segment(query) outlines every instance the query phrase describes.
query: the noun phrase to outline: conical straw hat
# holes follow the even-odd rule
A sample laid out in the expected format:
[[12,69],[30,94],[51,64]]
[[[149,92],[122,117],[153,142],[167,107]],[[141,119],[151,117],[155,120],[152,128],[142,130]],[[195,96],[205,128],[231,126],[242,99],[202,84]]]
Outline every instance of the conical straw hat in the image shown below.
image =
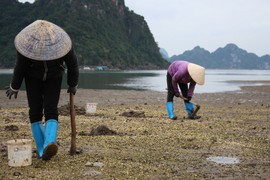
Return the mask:
[[188,71],[191,77],[196,83],[200,85],[204,85],[205,79],[205,68],[196,64],[190,63],[188,65]]
[[71,49],[72,44],[71,40],[69,36],[63,29],[56,25],[47,21],[43,20],[36,20],[36,21],[24,28],[15,38],[15,47],[19,53],[30,59],[47,61],[57,59],[62,57],[66,55]]

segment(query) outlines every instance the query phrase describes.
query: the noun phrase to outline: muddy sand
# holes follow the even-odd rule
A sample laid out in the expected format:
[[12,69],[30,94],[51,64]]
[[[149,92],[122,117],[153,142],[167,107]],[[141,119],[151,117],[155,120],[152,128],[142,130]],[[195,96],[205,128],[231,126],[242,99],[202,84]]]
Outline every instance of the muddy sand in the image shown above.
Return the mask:
[[[166,94],[161,92],[143,91],[101,90],[87,90],[79,89],[75,97],[77,137],[76,144],[78,154],[71,156],[69,152],[71,135],[70,120],[68,109],[69,97],[65,90],[62,91],[59,107],[60,112],[58,138],[59,149],[58,154],[49,161],[44,161],[36,158],[35,146],[33,142],[33,152],[32,165],[24,167],[9,167],[6,141],[17,138],[32,138],[28,116],[27,103],[24,90],[20,92],[16,100],[5,98],[5,91],[0,91],[0,163],[1,167],[0,179],[253,179],[269,179],[270,174],[270,86],[259,86],[255,87],[244,87],[239,91],[223,93],[196,94],[192,100],[202,106],[198,114],[203,117],[198,120],[186,120],[183,102],[179,99],[175,99],[175,113],[179,120],[173,121],[168,119],[165,105],[166,101]],[[93,114],[85,113],[85,105],[92,102],[97,103],[97,111]],[[211,161],[217,157],[221,157],[221,161]],[[228,159],[233,161],[227,162]]]

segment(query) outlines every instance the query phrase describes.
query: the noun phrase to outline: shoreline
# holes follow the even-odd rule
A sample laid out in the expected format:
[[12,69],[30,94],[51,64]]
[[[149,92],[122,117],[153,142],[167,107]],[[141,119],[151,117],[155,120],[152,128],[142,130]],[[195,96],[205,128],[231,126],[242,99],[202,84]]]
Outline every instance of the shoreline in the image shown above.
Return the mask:
[[[134,105],[154,103],[155,104],[165,104],[166,100],[167,92],[162,92],[147,90],[118,90],[82,89],[78,89],[76,94],[74,97],[74,102],[76,106],[84,107],[88,103],[97,103],[100,105],[113,105],[130,104],[128,105],[134,104]],[[196,94],[196,89],[192,101],[197,102],[203,105],[210,105],[214,104],[219,106],[220,105],[244,104],[261,104],[270,105],[269,98],[270,100],[270,85],[263,85],[261,86],[242,86],[240,90],[224,92],[210,93],[200,93]],[[17,99],[12,98],[11,100],[6,97],[5,90],[0,90],[0,108],[24,107],[28,107],[27,99],[25,90],[19,91]],[[66,105],[69,101],[69,95],[66,89],[62,89],[59,101],[59,106]],[[174,101],[179,101],[176,97]]]

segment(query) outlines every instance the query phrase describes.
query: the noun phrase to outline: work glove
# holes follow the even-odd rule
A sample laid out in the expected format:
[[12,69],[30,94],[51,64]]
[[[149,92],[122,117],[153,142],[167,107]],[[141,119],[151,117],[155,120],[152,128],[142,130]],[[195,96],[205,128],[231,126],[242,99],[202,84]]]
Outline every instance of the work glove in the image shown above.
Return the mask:
[[73,87],[69,87],[67,91],[67,93],[73,93],[71,94],[75,95],[77,90],[77,86]]
[[12,86],[7,86],[4,88],[8,90],[6,92],[7,98],[8,96],[10,100],[12,96],[13,94],[16,100],[17,97],[18,91],[19,90],[15,90],[10,87]]

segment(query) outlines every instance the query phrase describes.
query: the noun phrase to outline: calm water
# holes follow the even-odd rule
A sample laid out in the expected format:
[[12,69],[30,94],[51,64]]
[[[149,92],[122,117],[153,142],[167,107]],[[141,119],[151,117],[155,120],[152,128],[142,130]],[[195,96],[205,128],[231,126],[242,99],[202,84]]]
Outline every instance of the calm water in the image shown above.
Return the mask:
[[[127,89],[144,90],[165,91],[166,85],[166,70],[152,71],[153,70],[139,71],[94,71],[80,70],[80,77],[79,88],[90,89]],[[196,93],[200,93],[209,92],[209,93],[216,92],[235,91],[240,89],[240,86],[247,86],[270,85],[270,71],[262,70],[206,70],[206,81],[204,86],[196,85]],[[12,77],[12,70],[0,70],[0,88],[2,89],[9,84]],[[66,76],[63,82],[63,88],[67,88],[66,81]],[[256,80],[262,82],[251,82]],[[24,86],[21,87],[24,89]]]

